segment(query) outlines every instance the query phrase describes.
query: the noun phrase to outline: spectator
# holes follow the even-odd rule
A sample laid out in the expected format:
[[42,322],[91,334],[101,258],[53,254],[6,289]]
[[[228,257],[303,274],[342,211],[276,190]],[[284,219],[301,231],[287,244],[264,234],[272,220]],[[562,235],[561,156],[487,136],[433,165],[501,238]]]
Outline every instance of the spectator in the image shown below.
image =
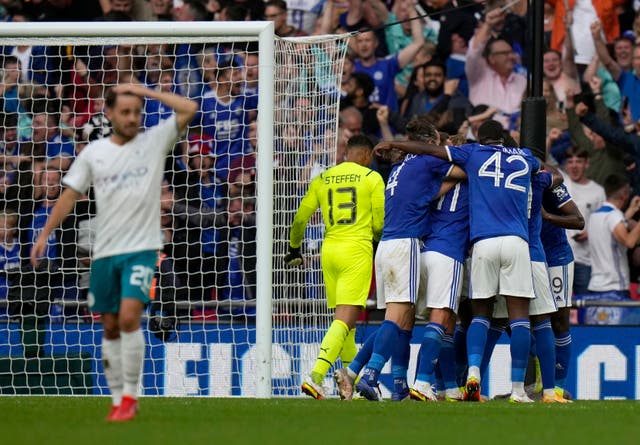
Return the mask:
[[[564,111],[564,107],[566,103],[566,90],[579,91],[580,87],[577,77],[577,71],[575,71],[575,66],[571,63],[565,62],[561,53],[557,51],[549,49],[543,54],[543,71],[544,79],[553,89],[554,94],[556,98],[556,103],[550,105],[555,105],[560,111]],[[574,67],[573,71],[570,73],[568,68],[563,67],[566,63]],[[565,57],[571,57],[571,55]]]
[[34,144],[42,144],[45,149],[48,167],[51,168],[66,171],[71,164],[75,152],[74,143],[72,139],[62,134],[60,128],[60,113],[58,108],[51,102],[39,101],[33,104],[33,117],[32,121],[33,129],[31,140]]
[[290,1],[287,8],[288,16],[288,22],[298,29],[310,35],[313,34],[317,23],[320,18],[324,8],[334,0],[298,0],[296,1]]
[[465,97],[469,98],[469,86],[465,71],[466,59],[466,54],[468,50],[468,41],[461,35],[457,33],[453,33],[451,37],[451,52],[449,56],[446,60],[446,70],[448,79],[458,79],[459,81],[458,89]]
[[212,90],[211,94],[202,98],[199,112],[193,122],[197,126],[201,127],[202,134],[213,140],[213,153],[215,157],[215,173],[220,179],[227,180],[229,166],[232,161],[249,150],[247,135],[249,120],[249,113],[245,108],[246,98],[242,93],[243,84],[241,67],[234,56],[218,64],[216,82],[209,84]]
[[[215,161],[211,156],[212,140],[205,136],[201,138],[191,135],[188,144],[188,163],[187,170],[175,173],[173,181],[176,201],[162,202],[163,211],[174,214],[174,236],[187,243],[182,246],[187,263],[182,265],[189,273],[187,284],[195,293],[193,300],[210,300],[216,281],[215,265],[219,235],[213,224],[217,213],[224,209],[224,197],[226,193],[224,182],[216,176],[212,168]],[[181,257],[174,254],[175,259]]]
[[[218,301],[232,300],[249,301],[256,299],[256,237],[255,214],[254,206],[251,200],[240,197],[231,197],[228,202],[224,220],[219,221],[223,224],[218,227],[220,231],[220,241],[218,253],[216,257],[217,268],[222,277],[222,286],[218,294]],[[234,307],[229,310],[223,305],[218,305],[218,315],[249,316],[255,315],[255,306]]]
[[17,139],[17,116],[15,113],[11,114],[0,113],[0,197],[4,197],[7,187],[15,183],[18,167],[21,162],[30,160],[29,158],[21,155],[19,149],[19,145]]
[[[60,183],[61,175],[57,170],[51,169],[47,169],[34,176],[35,195],[38,199],[33,213],[21,219],[21,258],[27,258],[30,256],[33,246],[44,227],[47,219],[50,214],[60,195],[61,187]],[[59,229],[50,233],[47,239],[46,247],[43,253],[43,257],[47,260],[47,264],[52,265],[60,266],[62,257],[61,252],[62,247],[61,242],[62,231]],[[48,292],[54,292],[58,293],[62,290],[52,285],[52,289]]]
[[0,102],[2,105],[0,111],[8,113],[16,113],[20,111],[19,90],[18,86],[20,77],[20,64],[18,60],[15,56],[3,56],[2,66],[3,74],[0,78]]
[[451,46],[452,40],[452,36],[455,32],[462,37],[465,41],[469,41],[477,24],[474,14],[482,12],[482,6],[479,4],[471,8],[459,9],[453,1],[449,0],[421,0],[420,4],[425,6],[425,10],[429,15],[431,23],[433,22],[438,32],[438,36],[437,53],[440,60],[446,60],[452,51]]
[[469,44],[469,50],[467,54],[466,73],[469,82],[470,100],[473,105],[485,104],[495,108],[500,111],[493,118],[501,123],[505,129],[515,130],[517,126],[521,103],[526,87],[527,80],[524,76],[514,73],[515,55],[511,46],[507,41],[499,39],[495,40],[490,40],[492,28],[497,23],[504,20],[504,13],[499,9],[495,9],[487,13],[485,21],[481,23]]
[[273,21],[274,25],[275,34],[280,37],[296,37],[309,35],[308,33],[287,23],[287,3],[283,0],[270,0],[265,3],[265,19]]
[[462,125],[461,130],[465,128],[467,129],[466,136],[467,141],[478,141],[478,131],[480,126],[486,121],[492,119],[496,112],[496,109],[483,104],[481,104],[473,107],[468,118]]
[[151,12],[153,16],[156,20],[163,21],[168,21],[173,20],[173,0],[149,0],[151,8]]
[[[175,45],[174,56],[174,62],[176,93],[182,96],[192,98],[199,98],[202,93],[202,75],[198,61],[198,55],[203,49],[202,45],[190,43],[183,43]],[[199,21],[203,21],[208,19],[208,13],[205,7],[202,3],[196,1],[192,1],[184,4],[179,10],[174,10],[175,20],[184,22]]]
[[628,35],[629,34],[624,33],[623,35],[615,39],[613,43],[613,56],[615,60],[620,66],[624,70],[631,71],[633,68],[632,63],[633,49],[635,45],[635,39]]
[[179,8],[174,8],[173,12],[175,21],[187,22],[194,21],[206,21],[210,19],[209,14],[203,2],[198,0],[186,0],[183,5]]
[[468,99],[457,90],[458,80],[449,80],[445,82],[447,75],[445,66],[442,62],[434,60],[418,68],[415,79],[416,83],[421,84],[418,88],[420,92],[412,97],[406,112],[405,116],[409,118],[413,116],[431,112],[434,111],[434,115],[450,112],[449,122],[455,118],[453,130],[457,130],[467,115],[471,112],[472,106]]
[[[359,132],[379,138],[380,127],[376,118],[376,109],[380,104],[375,105],[370,102],[369,98],[375,87],[372,79],[368,74],[359,72],[352,75],[344,86],[347,95],[341,102],[341,108],[344,113],[339,114],[341,118],[340,122],[341,126],[349,131],[350,135],[359,134],[352,131],[356,129]],[[352,111],[347,111],[354,106],[359,112],[359,116]],[[360,123],[355,124],[354,119]]]
[[608,108],[617,113],[620,112],[622,103],[620,89],[616,81],[612,78],[611,74],[602,64],[599,58],[595,56],[591,63],[586,68],[582,76],[582,82],[587,84],[596,77],[602,80],[601,92],[603,96],[603,99]]
[[[386,105],[393,111],[398,111],[398,102],[393,79],[397,73],[411,62],[420,49],[424,41],[421,24],[417,20],[411,21],[413,42],[398,53],[390,55],[384,59],[376,58],[375,51],[378,45],[378,40],[375,34],[370,31],[360,33],[355,38],[355,52],[357,56],[355,63],[355,71],[369,74],[373,79],[376,87],[370,97],[371,102]],[[416,15],[414,9],[411,15]]]
[[[640,224],[631,218],[640,210],[640,196],[634,196],[630,201],[631,193],[631,188],[628,180],[623,175],[610,175],[605,181],[606,202],[590,216],[588,221],[589,247],[592,268],[588,289],[593,294],[589,298],[601,300],[630,300],[629,288],[630,284],[629,265],[626,251],[635,247],[640,240]],[[610,316],[609,322],[615,324],[620,322],[621,308],[609,308]],[[588,308],[586,321],[596,322],[595,311]],[[628,204],[628,208],[623,213],[623,210]]]
[[[394,2],[391,12],[388,13],[385,22],[385,34],[386,44],[390,54],[398,53],[403,49],[411,44],[413,40],[412,33],[412,22],[416,21],[421,24],[425,41],[430,41],[436,44],[438,39],[438,33],[434,28],[432,23],[429,19],[427,26],[423,20],[415,19],[417,12],[414,7],[414,2],[409,0],[400,0]],[[410,63],[399,72],[395,77],[395,86],[398,96],[404,96],[407,87],[408,81],[415,63]],[[413,17],[415,20],[408,20]]]
[[[570,137],[573,145],[588,150],[590,162],[587,171],[587,177],[602,185],[607,177],[616,173],[621,174],[625,172],[624,151],[620,148],[607,142],[598,134],[583,126],[579,119],[590,108],[583,102],[588,101],[588,96],[583,96],[574,108],[573,94],[567,94],[567,114]],[[595,106],[597,115],[604,119],[609,119],[609,112],[600,96],[596,95]],[[557,161],[561,163],[564,159],[564,154],[553,152],[552,154]]]
[[591,37],[588,32],[589,27],[596,19],[603,23],[602,27],[608,41],[612,41],[620,35],[620,31],[616,8],[624,2],[624,0],[567,0],[545,0],[555,8],[551,45],[551,48],[560,51],[566,34],[564,19],[567,12],[564,4],[568,4],[573,16],[573,21],[571,27],[572,36],[576,46],[575,63],[581,65],[588,65],[595,53]]
[[235,159],[230,164],[228,181],[230,196],[235,196],[250,197],[255,196],[256,174],[257,146],[257,121],[254,121],[249,124],[248,137],[252,148],[251,152]]
[[[606,199],[604,188],[586,176],[587,169],[589,165],[589,155],[587,150],[574,147],[571,147],[567,152],[564,164],[564,169],[567,176],[564,183],[577,206],[585,221],[589,220],[591,213],[600,208]],[[589,251],[589,235],[586,227],[583,231],[573,230],[567,230],[567,236],[574,255],[574,278],[573,293],[585,295],[591,274],[591,263]]]
[[[388,12],[386,5],[380,0],[367,1],[363,0],[350,0],[347,5],[347,9],[339,15],[338,20],[339,28],[349,32],[358,32],[369,29],[373,29],[379,44],[375,50],[375,57],[384,57],[390,54],[386,46],[384,29],[381,27],[384,23],[384,18]],[[340,9],[339,0],[333,0],[333,10]],[[353,42],[350,48],[354,49]]]
[[[5,272],[12,269],[19,268],[21,264],[20,249],[20,244],[17,239],[17,230],[16,228],[18,219],[16,214],[10,211],[4,210],[0,210],[0,301],[7,299],[9,288],[9,284]],[[0,315],[5,315],[4,310],[1,310]]]
[[640,73],[640,46],[636,45],[633,49],[632,58],[632,70],[623,69],[609,54],[606,45],[601,36],[602,28],[600,22],[595,22],[590,26],[598,57],[603,64],[610,73],[612,77],[618,84],[622,96],[628,99],[633,120],[636,121],[640,119],[640,97],[637,93],[640,89],[640,78],[638,73]]

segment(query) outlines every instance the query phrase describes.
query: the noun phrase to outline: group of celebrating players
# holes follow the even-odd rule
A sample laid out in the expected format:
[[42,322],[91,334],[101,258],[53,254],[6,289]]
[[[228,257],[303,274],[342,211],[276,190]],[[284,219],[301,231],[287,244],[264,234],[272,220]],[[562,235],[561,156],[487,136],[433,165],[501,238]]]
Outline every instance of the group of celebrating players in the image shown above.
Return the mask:
[[[287,265],[302,265],[301,245],[307,220],[320,206],[326,227],[322,253],[322,266],[329,308],[335,308],[334,319],[322,342],[315,366],[302,384],[301,391],[318,400],[329,395],[322,382],[339,355],[344,367],[335,371],[334,377],[340,398],[350,400],[356,392],[368,400],[379,401],[378,377],[384,365],[391,358],[393,381],[392,400],[448,401],[481,401],[481,383],[494,347],[505,329],[510,337],[512,391],[508,400],[513,403],[533,403],[525,388],[525,375],[530,356],[534,357],[541,380],[543,403],[568,403],[564,389],[571,349],[569,318],[573,272],[573,256],[564,229],[582,229],[585,221],[562,183],[562,175],[527,149],[518,147],[497,121],[486,121],[479,129],[478,142],[455,146],[441,136],[425,115],[414,117],[405,128],[409,141],[380,142],[375,148],[365,136],[355,136],[349,140],[347,160],[314,177],[292,224]],[[376,294],[379,308],[385,310],[385,320],[357,352],[354,327],[368,297],[374,250],[371,240],[378,244],[375,253]],[[429,316],[421,344],[415,382],[410,386],[407,381],[410,342],[416,316]],[[374,153],[387,157],[394,164],[386,186],[378,173],[368,168]],[[460,299],[464,293],[463,307],[470,308],[471,316],[462,311]],[[468,290],[463,293],[463,275],[468,275]],[[435,375],[441,376],[441,387],[434,389]]]

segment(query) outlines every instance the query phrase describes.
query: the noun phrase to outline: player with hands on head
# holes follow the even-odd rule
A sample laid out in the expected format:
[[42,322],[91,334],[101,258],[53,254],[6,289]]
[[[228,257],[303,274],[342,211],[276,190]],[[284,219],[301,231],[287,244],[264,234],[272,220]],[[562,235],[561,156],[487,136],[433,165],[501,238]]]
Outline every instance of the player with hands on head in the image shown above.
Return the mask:
[[327,396],[323,383],[326,374],[339,355],[343,364],[348,365],[356,355],[355,324],[367,301],[372,276],[373,250],[372,242],[380,240],[384,216],[384,183],[380,174],[368,168],[372,160],[373,145],[366,136],[356,135],[348,139],[346,161],[328,169],[314,178],[299,206],[290,229],[289,253],[284,258],[288,266],[300,266],[303,261],[300,249],[307,223],[317,209],[321,208],[325,229],[325,236],[322,244],[321,259],[328,307],[335,310],[334,319],[322,341],[317,359],[311,374],[301,384],[301,391],[317,400]]
[[[108,91],[105,99],[106,113],[113,127],[111,136],[93,142],[86,146],[78,156],[63,180],[65,189],[52,211],[32,250],[31,261],[36,267],[45,251],[48,235],[57,228],[73,209],[76,201],[93,186],[97,208],[96,227],[88,301],[90,311],[100,313],[104,331],[102,342],[103,368],[112,397],[112,408],[107,421],[118,422],[133,420],[138,410],[137,395],[145,348],[141,322],[142,311],[149,300],[149,288],[154,276],[158,250],[162,248],[160,236],[161,186],[166,156],[170,153],[177,138],[196,113],[197,103],[172,93],[154,91],[138,84],[120,84]],[[171,117],[147,131],[140,133],[143,106],[145,98],[157,99],[175,112]]]

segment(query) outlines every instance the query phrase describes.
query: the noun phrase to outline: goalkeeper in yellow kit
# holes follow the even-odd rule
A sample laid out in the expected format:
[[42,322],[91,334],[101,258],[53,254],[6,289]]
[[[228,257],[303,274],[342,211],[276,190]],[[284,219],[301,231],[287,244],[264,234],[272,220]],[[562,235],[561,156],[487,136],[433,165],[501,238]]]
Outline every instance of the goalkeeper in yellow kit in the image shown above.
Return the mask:
[[316,399],[323,399],[326,395],[322,383],[327,372],[340,354],[343,365],[350,363],[357,353],[355,341],[355,324],[361,311],[365,307],[371,283],[373,258],[373,241],[378,241],[381,235],[384,218],[384,183],[380,174],[367,167],[371,163],[373,145],[366,136],[359,135],[349,138],[346,161],[331,168],[314,178],[298,209],[290,230],[289,253],[284,257],[288,266],[299,266],[303,262],[300,247],[307,223],[318,207],[321,208],[326,229],[321,254],[322,269],[326,289],[328,308],[335,308],[334,320],[323,339],[318,357],[311,373],[303,382],[301,388],[304,393]]

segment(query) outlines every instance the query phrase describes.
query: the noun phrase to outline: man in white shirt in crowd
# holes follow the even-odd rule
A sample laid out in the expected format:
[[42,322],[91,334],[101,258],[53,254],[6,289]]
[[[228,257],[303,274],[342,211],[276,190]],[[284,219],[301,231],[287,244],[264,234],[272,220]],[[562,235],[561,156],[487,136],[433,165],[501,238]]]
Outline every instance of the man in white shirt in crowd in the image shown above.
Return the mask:
[[[605,300],[629,300],[630,277],[627,251],[634,248],[640,240],[640,224],[631,219],[640,209],[640,196],[634,196],[630,201],[631,193],[631,187],[626,176],[618,174],[611,174],[605,181],[606,202],[592,213],[588,221],[588,229],[590,236],[589,248],[592,266],[591,278],[587,289],[593,294],[590,299]],[[607,313],[607,322],[613,324],[619,322],[620,308],[608,308]],[[604,321],[597,317],[592,317],[598,312],[588,308],[586,321]],[[628,203],[627,209],[623,212]]]
[[[585,220],[588,221],[591,213],[600,208],[606,199],[604,188],[586,176],[586,171],[589,166],[588,150],[572,147],[567,150],[564,169],[566,173],[564,183]],[[567,236],[573,252],[575,261],[573,293],[577,295],[586,293],[591,274],[591,264],[589,252],[589,235],[586,225],[584,230],[567,230]]]

